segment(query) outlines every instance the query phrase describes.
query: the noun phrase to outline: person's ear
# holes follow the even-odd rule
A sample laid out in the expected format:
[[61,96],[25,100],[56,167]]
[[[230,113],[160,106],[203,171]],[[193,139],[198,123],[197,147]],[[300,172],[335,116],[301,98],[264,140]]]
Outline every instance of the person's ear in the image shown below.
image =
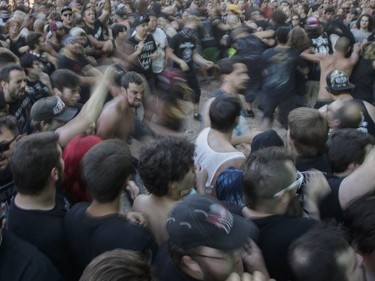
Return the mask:
[[54,95],[61,98],[62,96],[62,92],[58,89],[55,87],[54,86],[53,91]]
[[352,172],[357,169],[360,165],[358,163],[352,162],[347,166],[347,170],[350,170]]
[[204,274],[201,267],[198,262],[194,260],[189,256],[183,256],[181,260],[182,265],[189,274],[190,275],[195,278],[199,280],[203,280]]
[[52,178],[56,181],[58,180],[60,176],[59,173],[58,169],[55,167],[53,169],[52,167],[51,174],[51,178]]

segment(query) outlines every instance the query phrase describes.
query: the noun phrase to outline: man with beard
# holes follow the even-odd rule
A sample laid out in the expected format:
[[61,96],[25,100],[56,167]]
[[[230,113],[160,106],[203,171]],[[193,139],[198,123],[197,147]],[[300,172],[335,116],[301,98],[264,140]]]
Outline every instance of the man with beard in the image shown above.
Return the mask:
[[65,234],[63,226],[63,219],[70,206],[65,197],[57,191],[57,187],[61,184],[63,177],[64,163],[62,157],[62,150],[58,143],[59,137],[53,132],[44,132],[30,135],[25,137],[18,142],[13,152],[11,162],[11,168],[15,185],[17,190],[16,196],[12,199],[7,220],[8,229],[11,233],[35,246],[49,258],[59,271],[62,276],[69,281],[74,275],[71,269],[69,253],[67,250]]
[[15,116],[17,120],[18,126],[20,133],[26,133],[30,132],[30,111],[32,103],[30,97],[26,94],[25,90],[27,82],[27,78],[24,69],[20,66],[16,64],[9,64],[2,68],[0,72],[0,82],[5,102],[9,105],[9,113]]
[[125,141],[128,141],[129,135],[135,132],[135,123],[136,109],[142,104],[145,88],[144,81],[141,75],[132,71],[125,74],[121,81],[121,93],[111,101],[106,104],[98,120],[97,129],[97,135],[103,139],[107,139],[118,138]]
[[49,33],[50,35],[47,40],[45,46],[46,52],[47,52],[52,56],[56,57],[57,58],[61,48],[62,48],[62,40],[65,34],[64,31],[64,27],[62,22],[58,21],[54,21],[50,23],[49,28]]
[[16,192],[15,188],[14,183],[10,169],[10,162],[11,156],[17,140],[20,138],[16,120],[14,116],[8,115],[10,116],[1,117],[0,120],[0,203],[10,203],[10,199]]

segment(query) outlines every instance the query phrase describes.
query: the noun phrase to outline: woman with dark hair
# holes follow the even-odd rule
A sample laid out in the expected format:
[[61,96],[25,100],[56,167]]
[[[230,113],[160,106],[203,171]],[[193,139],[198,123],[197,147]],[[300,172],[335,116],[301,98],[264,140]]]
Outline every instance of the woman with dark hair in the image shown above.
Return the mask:
[[301,20],[299,15],[298,14],[294,14],[291,16],[291,20],[289,22],[291,28],[292,28],[296,27],[301,26]]
[[[303,59],[299,59],[297,63],[297,67],[295,73],[296,78],[295,81],[295,87],[296,93],[298,97],[298,106],[312,106],[313,103],[315,103],[315,98],[317,97],[306,96],[306,88],[307,76],[309,73],[309,63]],[[300,53],[307,49],[311,47],[309,38],[306,32],[302,27],[296,26],[289,32],[288,37],[288,44],[291,48],[296,50]]]
[[371,16],[367,14],[362,14],[356,22],[356,29],[351,29],[351,31],[357,43],[358,42],[362,42],[365,40],[367,40],[371,33],[373,28],[373,21],[372,16]]

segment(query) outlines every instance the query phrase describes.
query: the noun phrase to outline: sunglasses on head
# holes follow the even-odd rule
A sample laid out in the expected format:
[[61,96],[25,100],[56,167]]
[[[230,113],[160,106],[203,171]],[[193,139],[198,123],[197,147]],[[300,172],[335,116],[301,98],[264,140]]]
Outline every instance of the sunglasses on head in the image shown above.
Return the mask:
[[278,197],[290,191],[294,190],[298,190],[301,186],[303,182],[304,178],[304,176],[301,172],[297,171],[297,177],[295,181],[285,188],[281,190],[274,195],[274,197]]

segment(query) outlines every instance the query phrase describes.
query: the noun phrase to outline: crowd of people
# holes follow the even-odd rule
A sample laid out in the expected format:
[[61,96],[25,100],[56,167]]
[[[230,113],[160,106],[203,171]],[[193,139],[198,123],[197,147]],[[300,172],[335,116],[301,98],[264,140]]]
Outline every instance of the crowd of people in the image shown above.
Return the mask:
[[[201,0],[72,0],[14,0],[9,2],[2,0],[0,7],[0,280],[133,281],[251,281],[375,281],[375,62],[375,0],[235,0],[231,1]],[[204,103],[201,97],[201,84],[216,79],[219,85]],[[186,120],[198,125],[200,131],[186,130]],[[133,138],[140,142],[137,154],[131,144]]]

